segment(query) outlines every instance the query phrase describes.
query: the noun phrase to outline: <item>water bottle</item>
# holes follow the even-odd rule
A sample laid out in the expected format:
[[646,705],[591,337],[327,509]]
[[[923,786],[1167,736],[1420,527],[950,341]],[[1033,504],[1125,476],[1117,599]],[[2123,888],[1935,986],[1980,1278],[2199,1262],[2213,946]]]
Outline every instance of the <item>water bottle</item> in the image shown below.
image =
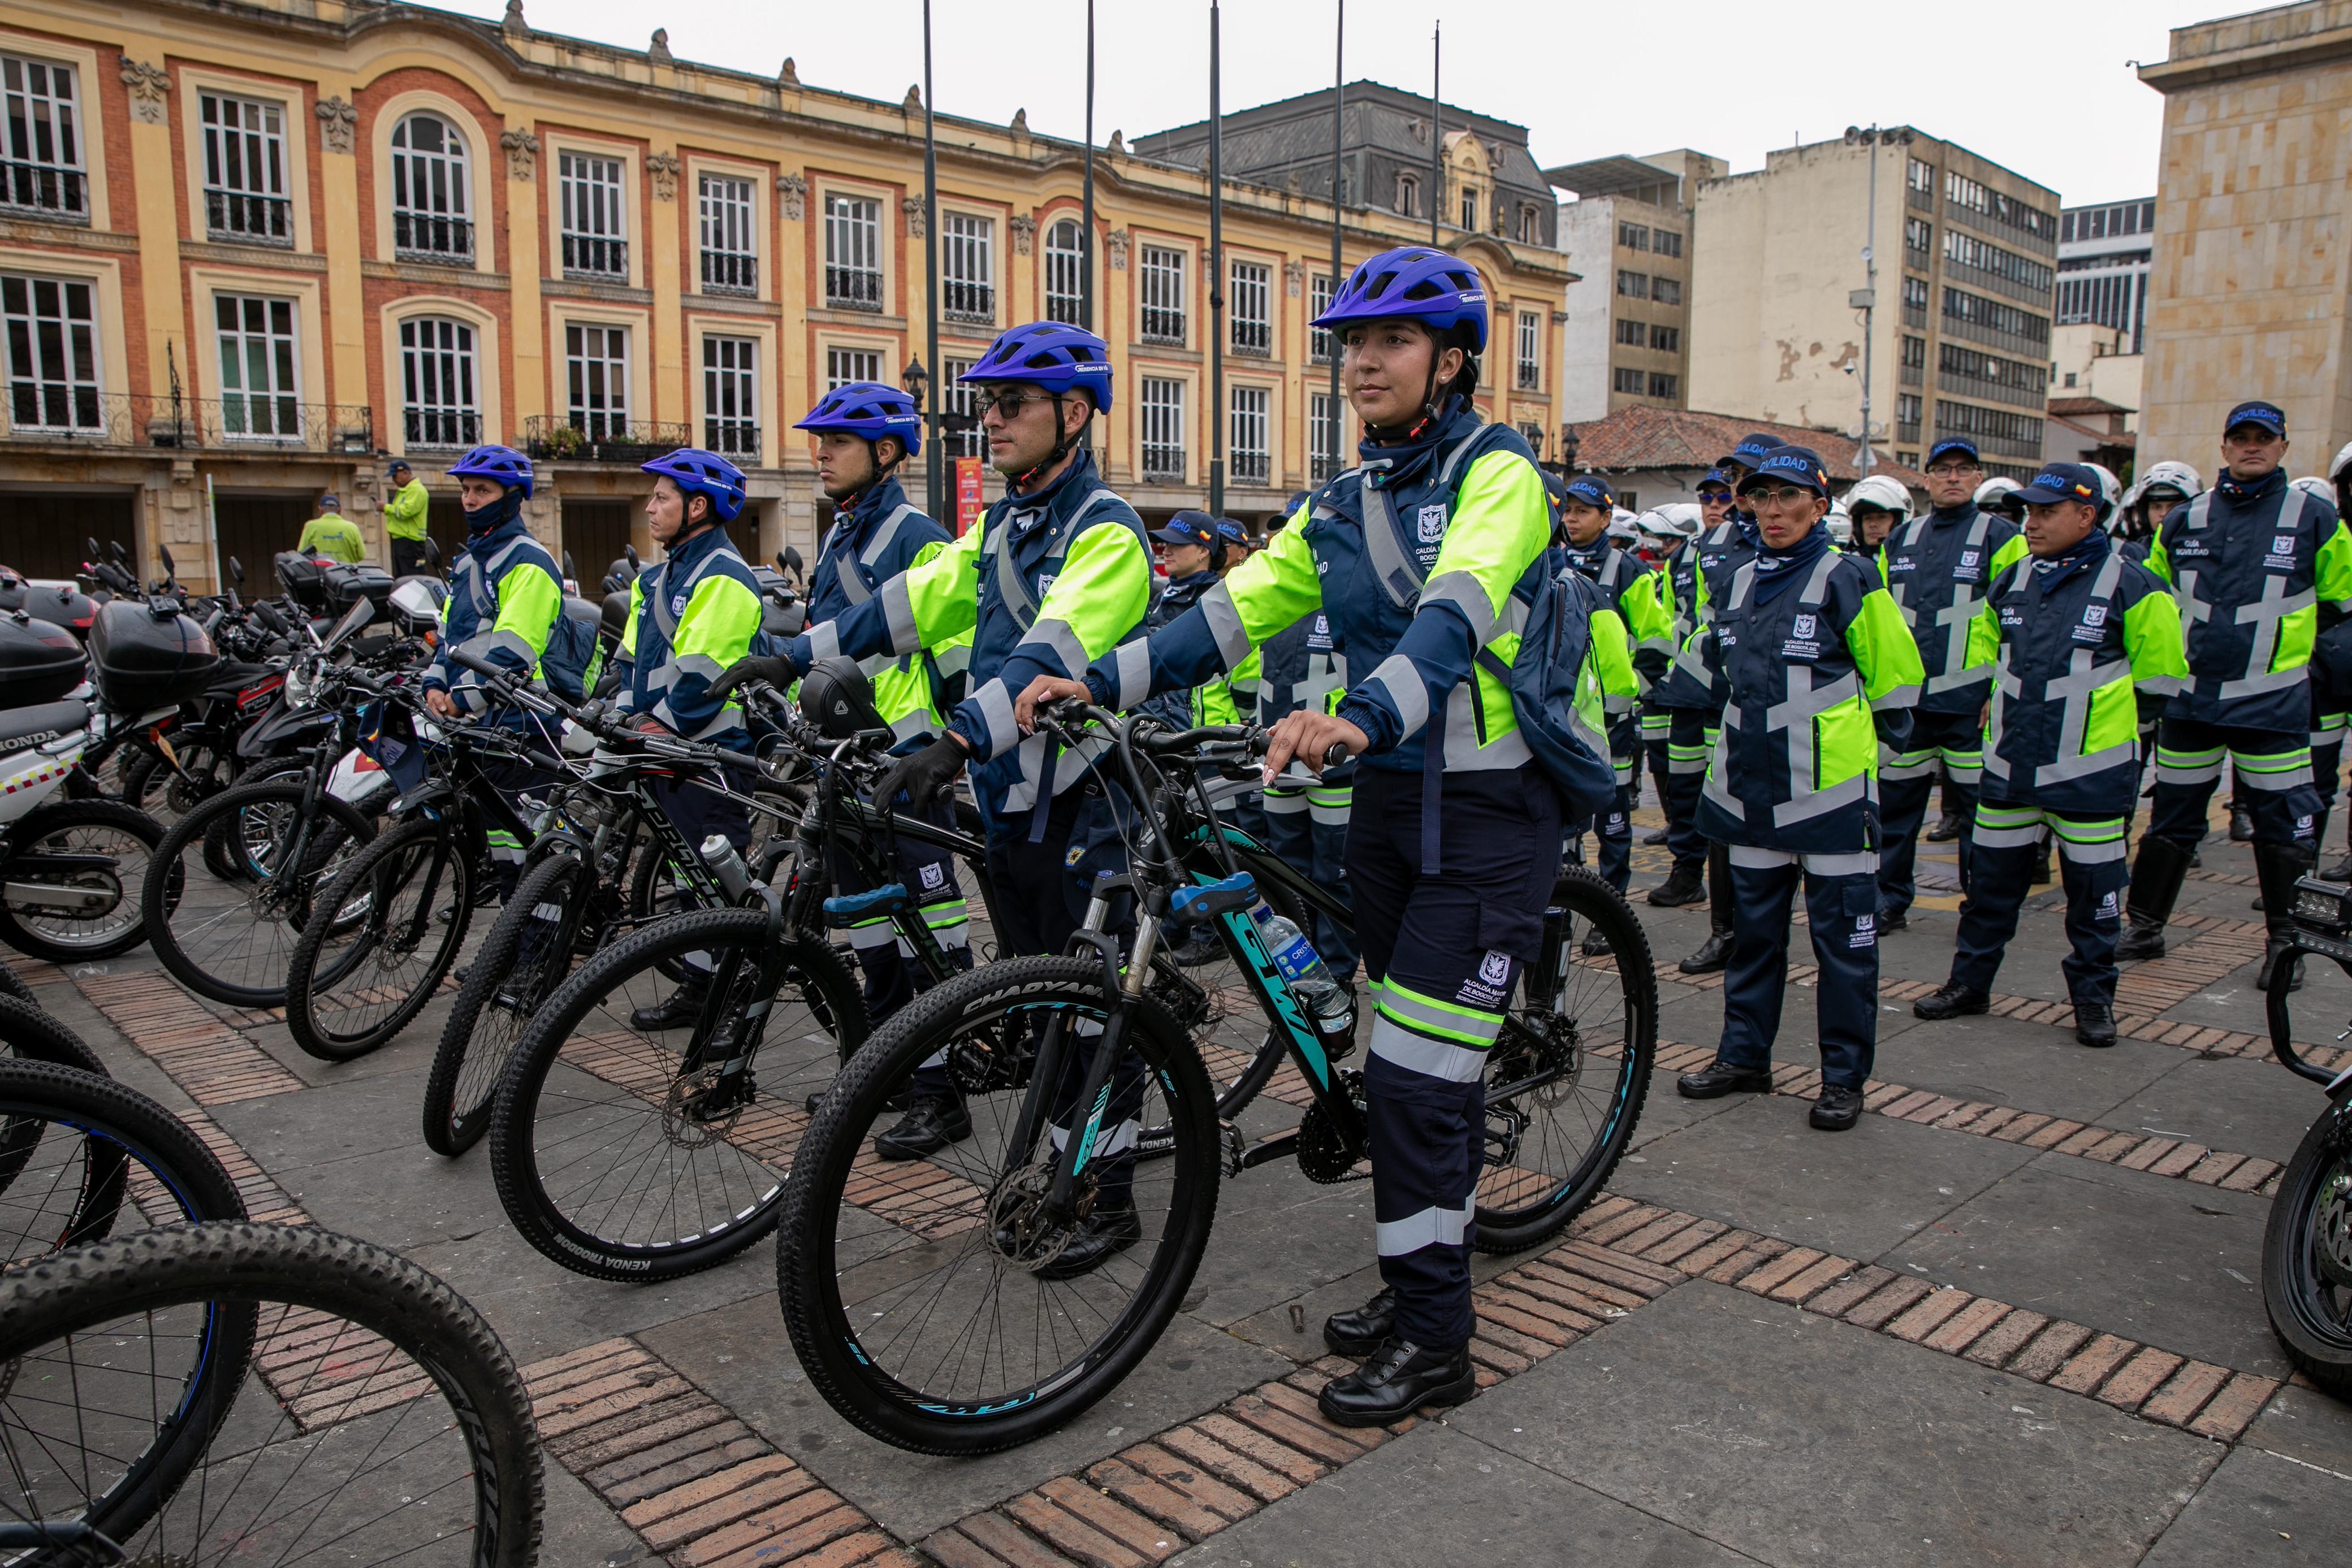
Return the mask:
[[713,832],[708,836],[698,847],[699,855],[719,883],[723,892],[731,903],[740,903],[751,885],[748,870],[740,853],[723,834]]
[[1253,919],[1277,969],[1288,986],[1314,1015],[1322,1032],[1345,1036],[1353,1029],[1352,1000],[1347,990],[1336,980],[1301,930],[1262,901],[1251,911]]

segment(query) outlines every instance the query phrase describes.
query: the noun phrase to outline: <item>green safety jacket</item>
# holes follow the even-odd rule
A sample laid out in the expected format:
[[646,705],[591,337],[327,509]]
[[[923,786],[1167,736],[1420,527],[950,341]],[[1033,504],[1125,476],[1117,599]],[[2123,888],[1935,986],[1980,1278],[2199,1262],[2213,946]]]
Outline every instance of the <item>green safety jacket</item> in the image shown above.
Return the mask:
[[305,525],[296,546],[297,552],[323,556],[346,564],[358,564],[365,560],[366,553],[363,537],[357,526],[341,515],[330,513],[311,519]]
[[416,541],[426,539],[430,497],[422,480],[412,477],[408,483],[384,501],[383,511],[388,538]]

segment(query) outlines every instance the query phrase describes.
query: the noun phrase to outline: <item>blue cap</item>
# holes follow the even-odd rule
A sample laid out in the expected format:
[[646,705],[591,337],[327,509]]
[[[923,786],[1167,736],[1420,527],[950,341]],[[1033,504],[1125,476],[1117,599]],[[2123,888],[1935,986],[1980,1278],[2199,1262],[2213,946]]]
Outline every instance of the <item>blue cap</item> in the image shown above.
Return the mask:
[[2030,484],[2016,494],[2016,498],[2031,505],[2048,505],[2064,501],[2081,501],[2098,508],[2104,501],[2104,490],[2096,475],[2084,465],[2064,463],[2048,464]]
[[2285,417],[2283,411],[2270,402],[2260,401],[2251,401],[2240,403],[2231,411],[2225,422],[2224,435],[2244,424],[2254,424],[2282,436],[2286,434]]
[[1736,464],[1753,471],[1764,456],[1782,445],[1778,438],[1768,434],[1758,432],[1744,436],[1731,453],[1717,460],[1717,467]]
[[1695,488],[1702,489],[1709,485],[1718,485],[1727,489],[1734,487],[1734,480],[1718,465],[1711,469],[1701,477]]
[[1238,520],[1229,517],[1217,517],[1213,523],[1213,530],[1216,536],[1229,544],[1238,544],[1245,547],[1250,543],[1247,530]]
[[340,507],[340,497],[335,494],[331,492],[322,494],[318,497],[318,505],[324,511],[332,512]]
[[1210,547],[1217,533],[1215,520],[1203,511],[1189,509],[1177,512],[1165,526],[1153,531],[1152,537],[1171,544]]
[[1759,456],[1756,472],[1740,484],[1742,494],[1773,481],[1787,481],[1827,497],[1829,476],[1819,456],[1810,448],[1790,444],[1779,445]]
[[409,463],[404,458],[394,457],[386,469],[387,477],[403,471],[413,471]]
[[1956,452],[1963,455],[1972,463],[1979,463],[1981,459],[1978,447],[1972,441],[1963,437],[1945,437],[1937,441],[1929,450],[1927,461],[1930,465],[1946,455]]
[[1605,479],[1596,475],[1582,475],[1564,486],[1564,497],[1577,500],[1607,512],[1614,509],[1615,500],[1613,490]]

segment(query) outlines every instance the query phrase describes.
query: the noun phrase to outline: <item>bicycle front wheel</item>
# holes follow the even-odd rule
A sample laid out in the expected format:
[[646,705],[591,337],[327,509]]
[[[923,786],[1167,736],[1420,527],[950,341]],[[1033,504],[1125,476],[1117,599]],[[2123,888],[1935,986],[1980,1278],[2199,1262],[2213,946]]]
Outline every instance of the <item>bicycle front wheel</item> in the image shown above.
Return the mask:
[[454,1157],[469,1150],[487,1133],[497,1086],[515,1043],[529,1021],[569,971],[594,878],[587,866],[568,855],[555,854],[528,870],[481,946],[447,1019],[427,1082],[423,1114],[425,1141],[436,1153]]
[[[1146,1354],[1175,1314],[1205,1249],[1217,1199],[1220,1136],[1212,1087],[1183,1030],[1148,998],[1130,1011],[1105,1104],[1083,1118],[1076,1108],[1091,1040],[1098,1047],[1108,1013],[1099,965],[1094,958],[1030,957],[989,966],[943,983],[901,1009],[843,1072],[797,1151],[776,1261],[786,1327],[811,1381],[842,1416],[880,1440],[918,1453],[977,1456],[1024,1443],[1076,1417],[1116,1387]],[[970,1123],[964,1135],[923,1156],[871,1140],[907,1075],[942,1053]],[[1066,1209],[1049,1201],[1057,1148],[1080,1123],[1093,1134]],[[1170,1128],[1169,1158],[1137,1158],[1141,1128]],[[1059,1057],[1053,1082],[1033,1085],[1039,1060]]]
[[310,919],[295,942],[288,970],[287,1026],[296,1044],[316,1059],[351,1061],[388,1042],[425,1006],[455,961],[470,925],[474,874],[447,821],[416,821],[400,824],[356,852],[317,900],[320,910],[352,912],[353,919]]
[[[1590,869],[1570,865],[1556,883],[1552,903],[1569,917],[1548,940],[1558,940],[1559,990],[1549,998],[1519,996],[1507,1018],[1486,1068],[1486,1162],[1476,1194],[1475,1246],[1484,1252],[1521,1251],[1553,1237],[1595,1198],[1629,1146],[1647,1092],[1655,1047],[1657,1002],[1652,959],[1643,929],[1626,901]],[[1607,959],[1569,959],[1569,936],[1580,927],[1599,931],[1611,944]]]
[[668,1280],[708,1269],[740,1252],[773,1229],[785,1177],[807,1120],[803,1101],[824,1087],[866,1035],[866,1014],[856,984],[831,948],[809,939],[775,940],[765,910],[700,910],[654,925],[593,957],[539,1009],[509,1057],[491,1115],[492,1171],[501,1203],[524,1239],[555,1262],[593,1278],[634,1281]]

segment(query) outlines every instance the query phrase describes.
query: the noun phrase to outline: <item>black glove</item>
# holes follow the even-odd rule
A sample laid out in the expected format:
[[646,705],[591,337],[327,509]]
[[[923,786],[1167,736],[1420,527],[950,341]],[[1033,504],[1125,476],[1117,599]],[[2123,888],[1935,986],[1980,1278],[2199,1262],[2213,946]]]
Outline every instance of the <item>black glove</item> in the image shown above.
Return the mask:
[[751,656],[737,661],[709,685],[708,693],[713,700],[723,700],[744,681],[755,679],[765,682],[782,691],[787,688],[804,673],[787,654],[771,656]]
[[903,790],[909,809],[919,814],[926,810],[964,769],[968,755],[958,738],[950,734],[941,736],[922,748],[895,759],[877,782],[873,798],[877,808],[887,809]]

